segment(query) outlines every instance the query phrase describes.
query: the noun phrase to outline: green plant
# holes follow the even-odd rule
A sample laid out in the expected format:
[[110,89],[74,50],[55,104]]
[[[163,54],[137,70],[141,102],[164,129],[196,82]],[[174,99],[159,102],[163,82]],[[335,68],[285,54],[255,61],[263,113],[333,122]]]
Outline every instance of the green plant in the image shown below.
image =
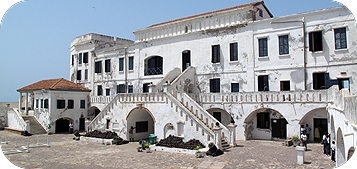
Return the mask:
[[201,149],[201,145],[200,147],[199,145],[195,147],[194,150],[198,150]]
[[51,124],[48,124],[48,129],[51,129]]
[[293,136],[292,139],[293,142],[297,142],[300,141],[299,137],[297,136]]
[[149,143],[145,143],[144,146],[144,148],[149,148],[150,144]]

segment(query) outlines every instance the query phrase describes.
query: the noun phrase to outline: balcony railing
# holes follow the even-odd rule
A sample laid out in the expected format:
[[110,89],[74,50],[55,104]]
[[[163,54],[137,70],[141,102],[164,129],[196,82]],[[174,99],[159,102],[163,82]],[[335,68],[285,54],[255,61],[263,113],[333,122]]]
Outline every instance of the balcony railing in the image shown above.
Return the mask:
[[144,73],[145,77],[147,75],[158,75],[163,74],[163,72],[162,67],[153,67],[151,68],[145,68]]

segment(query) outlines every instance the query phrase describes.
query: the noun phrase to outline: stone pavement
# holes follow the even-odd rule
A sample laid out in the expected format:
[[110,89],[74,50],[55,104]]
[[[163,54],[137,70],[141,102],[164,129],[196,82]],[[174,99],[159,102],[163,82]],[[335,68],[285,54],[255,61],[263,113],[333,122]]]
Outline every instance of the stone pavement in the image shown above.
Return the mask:
[[95,143],[87,141],[77,141],[73,140],[74,134],[67,134],[39,135],[39,138],[35,135],[26,137],[11,133],[7,131],[0,131],[0,136],[9,135],[9,144],[2,144],[2,149],[6,149],[14,147],[14,141],[17,140],[17,145],[36,144],[38,138],[45,140],[48,135],[50,142],[50,147],[46,147],[30,148],[30,153],[9,154],[5,156],[14,164],[22,168],[33,169],[33,168],[50,169],[83,169],[81,168],[91,169],[108,168],[106,169],[129,168],[139,168],[143,169],[160,168],[189,169],[231,169],[242,168],[246,169],[253,168],[335,168],[335,163],[322,153],[322,148],[320,144],[308,144],[308,151],[305,152],[305,164],[301,165],[297,164],[296,150],[292,147],[282,146],[282,142],[276,141],[265,141],[259,140],[239,141],[237,147],[233,147],[229,151],[222,155],[217,157],[206,156],[203,158],[198,158],[194,155],[154,151],[153,153],[137,152],[138,142],[133,142],[123,145],[104,145],[100,143]]

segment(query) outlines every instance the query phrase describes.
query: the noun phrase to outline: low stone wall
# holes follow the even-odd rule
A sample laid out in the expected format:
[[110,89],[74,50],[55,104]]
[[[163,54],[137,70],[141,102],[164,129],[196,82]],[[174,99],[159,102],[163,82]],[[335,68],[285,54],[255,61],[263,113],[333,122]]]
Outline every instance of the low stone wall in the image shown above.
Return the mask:
[[112,139],[106,139],[100,138],[88,137],[80,136],[80,140],[83,141],[87,141],[99,143],[110,145],[112,144]]
[[157,151],[170,152],[179,153],[190,154],[195,155],[198,151],[201,152],[207,152],[209,148],[205,148],[197,150],[191,150],[178,148],[174,148],[159,146],[152,146],[154,145],[150,146],[150,150]]

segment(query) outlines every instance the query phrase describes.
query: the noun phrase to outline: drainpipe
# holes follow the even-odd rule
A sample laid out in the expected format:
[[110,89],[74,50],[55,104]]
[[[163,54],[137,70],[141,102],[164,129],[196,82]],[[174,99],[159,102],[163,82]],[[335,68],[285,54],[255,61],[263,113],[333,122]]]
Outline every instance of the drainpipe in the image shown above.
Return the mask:
[[303,59],[304,63],[304,89],[306,92],[307,88],[307,71],[306,66],[307,68],[306,57],[307,57],[306,50],[306,34],[305,21],[305,17],[302,18],[303,39],[304,40],[303,45],[303,49],[304,61]]

